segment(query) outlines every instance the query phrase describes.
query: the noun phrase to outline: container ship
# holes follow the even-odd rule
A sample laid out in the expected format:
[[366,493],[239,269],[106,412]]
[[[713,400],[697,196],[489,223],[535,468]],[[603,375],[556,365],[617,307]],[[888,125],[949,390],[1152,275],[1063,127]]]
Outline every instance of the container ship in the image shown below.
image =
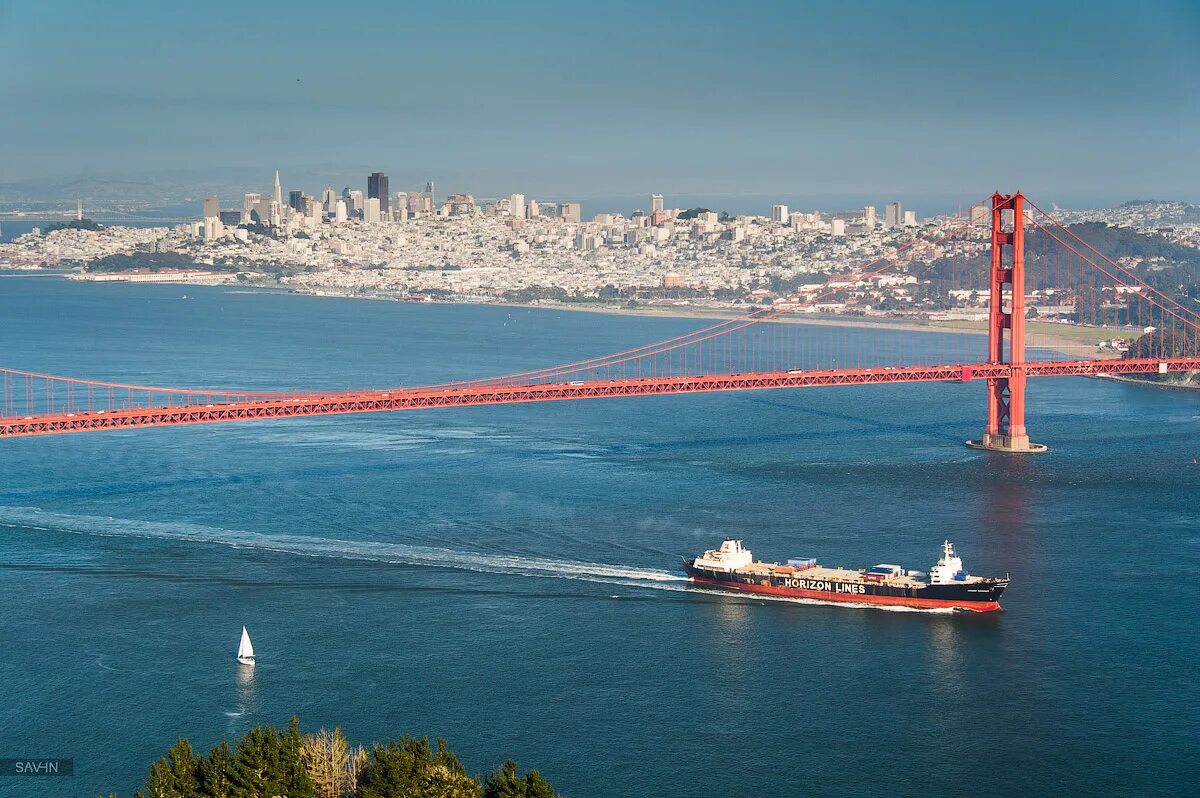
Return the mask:
[[684,559],[684,568],[693,582],[735,590],[790,597],[861,604],[890,605],[924,609],[945,608],[976,612],[1000,611],[999,599],[1009,583],[1009,579],[968,575],[949,540],[943,542],[943,555],[927,574],[917,571],[906,571],[898,565],[880,564],[867,569],[828,568],[818,565],[814,559],[789,559],[786,564],[756,562],[740,538],[728,538],[719,547],[693,559]]

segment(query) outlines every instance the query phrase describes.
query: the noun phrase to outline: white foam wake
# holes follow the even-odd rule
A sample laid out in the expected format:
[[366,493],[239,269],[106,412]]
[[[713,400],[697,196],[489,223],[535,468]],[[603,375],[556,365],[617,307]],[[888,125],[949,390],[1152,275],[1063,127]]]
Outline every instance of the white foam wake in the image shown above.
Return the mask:
[[927,609],[758,594],[748,594],[691,584],[685,576],[667,571],[629,566],[548,558],[490,554],[378,541],[358,541],[316,536],[269,534],[207,526],[188,522],[164,522],[59,513],[32,508],[0,506],[0,525],[47,532],[59,531],[86,535],[178,541],[284,553],[299,556],[337,558],[523,576],[569,579],[685,593],[711,595],[729,599],[862,608],[882,611],[945,614],[955,612],[949,608]]
[[635,585],[658,582],[686,582],[686,577],[666,571],[628,566],[548,558],[480,553],[380,541],[354,540],[317,536],[260,533],[206,526],[187,522],[163,522],[56,513],[35,508],[0,507],[0,524],[44,531],[61,531],[89,535],[194,542],[285,553],[301,556],[366,560],[397,564],[533,576],[609,581]]

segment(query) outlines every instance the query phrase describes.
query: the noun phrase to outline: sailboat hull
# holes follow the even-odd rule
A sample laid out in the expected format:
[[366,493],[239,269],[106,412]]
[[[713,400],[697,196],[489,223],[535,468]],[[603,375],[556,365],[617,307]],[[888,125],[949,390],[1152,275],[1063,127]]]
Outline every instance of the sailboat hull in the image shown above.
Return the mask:
[[254,657],[248,657],[238,656],[237,660],[241,665],[255,666],[255,661]]

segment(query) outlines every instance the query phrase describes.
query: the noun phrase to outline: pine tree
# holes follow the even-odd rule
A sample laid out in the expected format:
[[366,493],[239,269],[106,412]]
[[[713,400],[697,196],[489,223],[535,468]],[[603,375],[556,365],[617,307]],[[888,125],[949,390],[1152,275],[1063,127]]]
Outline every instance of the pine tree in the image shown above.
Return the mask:
[[303,739],[302,760],[316,798],[351,798],[356,785],[358,765],[363,754],[361,749],[351,749],[340,729],[336,727],[332,732],[322,728],[316,735],[308,735]]
[[483,798],[557,798],[550,784],[544,780],[536,770],[527,772],[522,778],[517,772],[517,764],[509,759],[499,768],[493,771],[484,782],[482,794]]
[[303,760],[303,752],[306,739],[300,734],[297,716],[292,716],[289,722],[288,732],[282,738],[281,764],[282,772],[286,780],[288,798],[312,798],[314,790]]
[[282,741],[278,731],[272,726],[257,726],[248,731],[238,742],[234,751],[230,798],[271,798],[287,795],[287,780],[282,761]]
[[200,763],[199,774],[201,793],[205,798],[230,798],[232,786],[231,782],[233,765],[232,756],[227,741],[222,740],[219,746],[214,747],[206,758]]
[[168,751],[166,756],[161,758],[152,765],[143,790],[136,794],[141,798],[202,798],[198,777],[200,761],[196,758],[187,739],[180,738]]
[[359,778],[357,798],[478,798],[480,786],[478,780],[467,774],[455,755],[447,750],[444,740],[438,740],[436,751],[432,749],[427,738],[419,739],[404,737],[382,744],[376,744]]

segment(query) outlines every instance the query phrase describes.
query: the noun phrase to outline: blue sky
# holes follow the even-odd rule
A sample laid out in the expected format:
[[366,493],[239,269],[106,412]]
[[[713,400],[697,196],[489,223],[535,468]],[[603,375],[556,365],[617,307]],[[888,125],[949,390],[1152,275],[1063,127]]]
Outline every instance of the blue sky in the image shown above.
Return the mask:
[[981,3],[947,2],[676,3],[306,2],[0,2],[0,182],[74,175],[141,175],[180,170],[263,169],[281,168],[309,180],[357,179],[363,168],[382,168],[397,187],[436,178],[440,189],[582,198],[645,194],[778,197],[804,200],[911,197],[931,202],[970,201],[1000,186],[1066,204],[1150,197],[1200,200],[1200,2]]

